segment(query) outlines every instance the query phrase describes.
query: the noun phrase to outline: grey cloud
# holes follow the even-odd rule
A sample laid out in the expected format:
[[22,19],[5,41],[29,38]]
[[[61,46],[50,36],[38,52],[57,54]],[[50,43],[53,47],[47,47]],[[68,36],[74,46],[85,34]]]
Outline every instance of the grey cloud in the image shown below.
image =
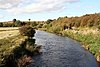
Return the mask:
[[20,3],[24,2],[24,0],[0,0],[0,9],[8,9],[13,7],[17,7]]
[[63,10],[63,9],[69,5],[66,6],[66,4],[70,3],[74,3],[80,1],[78,0],[6,0],[6,3],[4,0],[0,0],[0,8],[2,8],[9,12],[16,13],[14,14],[23,13],[30,13],[37,12],[35,13],[46,12],[50,12]]

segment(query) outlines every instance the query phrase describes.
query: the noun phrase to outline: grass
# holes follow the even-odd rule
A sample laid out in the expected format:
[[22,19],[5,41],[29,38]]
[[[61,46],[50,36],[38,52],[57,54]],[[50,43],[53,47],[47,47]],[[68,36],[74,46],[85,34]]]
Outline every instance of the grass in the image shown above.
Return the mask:
[[71,37],[72,38],[82,43],[82,45],[84,48],[92,53],[96,59],[99,66],[100,66],[100,30],[99,30],[95,28],[77,28],[79,29],[71,30],[73,29],[67,30],[62,31],[62,35],[65,36]]
[[0,27],[0,31],[3,30],[3,31],[12,30],[18,30],[18,27]]
[[66,30],[68,31],[63,31],[62,34],[64,36],[68,36],[81,42],[82,42],[83,47],[91,52],[95,57],[99,55],[100,55],[99,50],[100,50],[100,46],[99,48],[100,44],[100,32],[98,33],[93,34],[92,32],[86,33],[88,34],[83,34],[79,31],[78,30],[75,34],[73,31],[74,30]]
[[18,36],[9,37],[9,38],[0,39],[0,61],[2,62],[4,58],[4,56],[12,54],[12,50],[16,47],[20,45],[18,44],[22,43],[20,42],[26,38],[21,36],[20,36],[16,35]]
[[[23,64],[21,63],[25,63],[25,66],[28,62],[27,59],[24,59],[27,58],[29,57],[27,56],[30,56],[29,61],[32,59],[30,59],[32,55],[33,57],[33,54],[35,54],[39,53],[39,51],[41,47],[42,46],[37,46],[35,43],[35,39],[30,39],[26,36],[23,36],[19,34],[18,29],[17,31],[15,27],[15,29],[11,28],[8,29],[10,29],[9,31],[6,27],[5,32],[4,30],[2,31],[0,31],[0,36],[4,36],[0,38],[0,65],[3,65],[1,64],[6,65],[3,67],[7,67],[5,66],[9,67],[9,66],[13,67],[17,66],[20,67],[24,67],[19,65]],[[25,55],[26,57],[25,58],[23,58]],[[0,29],[2,30],[4,28]],[[26,61],[21,61],[24,60]]]
[[6,27],[0,27],[0,39],[6,38],[9,37],[15,36],[19,34],[18,27],[8,27],[10,28]]
[[[18,47],[18,44],[20,40],[22,37],[19,36],[18,30],[14,30],[17,28],[12,29],[14,28],[10,28],[6,27],[7,28],[1,27],[0,30],[0,63],[4,60],[4,56],[9,55],[13,52],[11,52],[17,45]],[[9,30],[9,31],[8,32],[8,30]],[[12,30],[13,30],[13,31],[12,32]]]

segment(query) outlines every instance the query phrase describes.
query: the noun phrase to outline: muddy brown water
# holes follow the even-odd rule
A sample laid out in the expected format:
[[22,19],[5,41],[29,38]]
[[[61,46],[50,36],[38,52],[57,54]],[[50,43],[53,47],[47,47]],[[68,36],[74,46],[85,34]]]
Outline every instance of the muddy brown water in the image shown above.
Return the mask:
[[28,66],[31,67],[98,67],[95,59],[92,54],[91,55],[88,51],[84,50],[85,49],[81,47],[80,43],[67,37],[58,36],[54,34],[49,33],[42,31],[36,31],[35,37],[36,41],[36,44],[41,45],[42,45],[42,50],[41,48],[42,54],[34,56],[33,57],[33,58],[35,62],[36,63],[32,63]]

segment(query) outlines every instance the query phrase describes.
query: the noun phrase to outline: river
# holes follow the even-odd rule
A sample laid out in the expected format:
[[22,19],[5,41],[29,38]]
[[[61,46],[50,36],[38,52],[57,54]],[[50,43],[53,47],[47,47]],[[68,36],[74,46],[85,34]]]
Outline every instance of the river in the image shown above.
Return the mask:
[[34,56],[33,57],[33,58],[35,62],[35,63],[30,64],[30,67],[97,67],[97,64],[95,59],[92,54],[91,54],[82,47],[81,48],[81,44],[78,42],[70,38],[66,37],[64,37],[53,34],[42,31],[36,31],[35,37],[36,41],[36,44],[41,45],[42,45],[42,50],[41,48],[42,54]]

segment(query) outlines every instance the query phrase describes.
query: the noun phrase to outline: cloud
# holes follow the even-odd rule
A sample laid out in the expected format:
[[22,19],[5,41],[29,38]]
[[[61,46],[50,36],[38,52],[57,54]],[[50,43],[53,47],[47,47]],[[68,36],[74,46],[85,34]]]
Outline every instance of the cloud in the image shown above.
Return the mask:
[[0,14],[0,18],[3,18],[4,16]]
[[72,3],[70,4],[80,1],[78,0],[9,0],[3,1],[5,0],[0,0],[0,8],[12,13],[18,14],[19,13],[31,13],[36,12],[34,13],[47,12],[60,11],[67,7],[66,5],[70,3]]
[[10,8],[19,6],[20,3],[24,2],[24,0],[0,0],[0,9],[9,9]]

